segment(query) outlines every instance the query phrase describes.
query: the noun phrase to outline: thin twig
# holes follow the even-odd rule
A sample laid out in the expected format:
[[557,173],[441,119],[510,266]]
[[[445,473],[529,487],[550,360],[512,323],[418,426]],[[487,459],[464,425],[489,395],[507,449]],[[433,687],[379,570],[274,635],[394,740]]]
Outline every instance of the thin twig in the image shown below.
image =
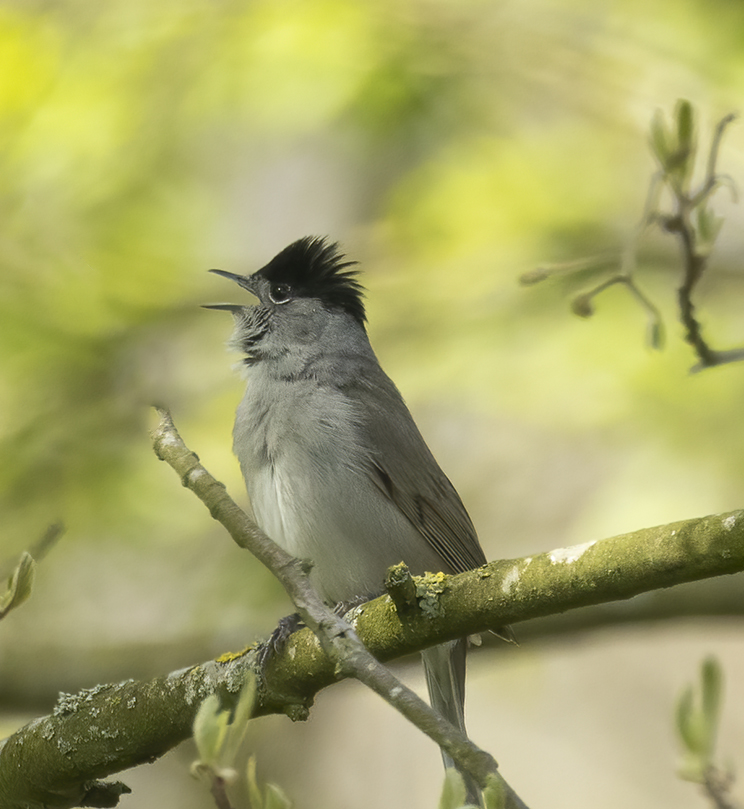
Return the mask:
[[700,361],[701,367],[710,367],[716,364],[715,353],[707,343],[702,334],[702,328],[696,317],[692,296],[694,288],[702,276],[707,264],[707,257],[696,250],[694,229],[689,221],[689,215],[686,211],[671,221],[666,229],[679,236],[683,260],[683,280],[678,290],[678,300],[681,321],[685,329],[685,339],[693,348]]
[[676,205],[675,213],[671,216],[659,218],[665,230],[679,237],[683,261],[683,279],[678,291],[678,301],[681,321],[685,329],[685,339],[693,348],[700,361],[697,370],[721,364],[719,353],[712,349],[703,337],[702,328],[696,316],[692,296],[693,291],[706,269],[709,255],[707,251],[699,249],[696,230],[691,220],[692,211],[704,203],[708,196],[715,191],[721,182],[717,170],[717,162],[722,138],[726,128],[737,116],[730,114],[719,121],[716,127],[708,155],[704,181],[696,192],[688,194],[670,184]]
[[212,775],[212,780],[210,790],[212,796],[218,809],[233,809],[232,805],[227,794],[227,785],[225,780],[222,776],[216,775]]
[[701,187],[690,199],[690,206],[693,208],[700,204],[719,184],[721,179],[717,172],[717,163],[721,143],[725,130],[737,117],[735,113],[730,113],[720,120],[715,129],[706,165],[706,172],[705,179]]
[[732,801],[730,795],[730,791],[734,781],[734,775],[730,772],[724,772],[714,766],[711,766],[706,769],[702,784],[703,790],[710,799],[716,809],[739,809],[739,805]]
[[[656,157],[662,167],[651,176],[642,214],[622,252],[618,271],[588,291],[580,293],[572,302],[572,311],[583,318],[594,314],[593,299],[611,286],[623,283],[647,312],[649,343],[657,349],[663,343],[663,323],[659,310],[641,290],[635,280],[638,243],[649,227],[655,224],[679,238],[683,265],[682,281],[677,291],[680,319],[684,328],[684,338],[692,347],[699,360],[693,371],[744,359],[744,347],[723,351],[714,350],[706,341],[692,301],[693,292],[706,270],[713,238],[708,242],[703,224],[696,228],[692,220],[692,213],[698,209],[702,221],[709,216],[703,207],[708,199],[721,185],[729,185],[736,200],[736,188],[732,178],[718,173],[717,164],[722,140],[727,127],[738,117],[733,112],[720,120],[715,128],[706,161],[705,175],[698,189],[693,192],[688,190],[695,156],[694,138],[689,130],[684,137],[679,133],[679,148],[667,152],[665,148],[655,147]],[[534,284],[559,274],[600,267],[595,259],[582,259],[553,265],[544,265],[520,277],[521,284]],[[660,199],[665,186],[669,191],[674,211],[667,213],[660,210]],[[690,129],[692,125],[692,110],[686,103],[677,109],[688,110]]]
[[[50,524],[41,537],[32,544],[28,551],[31,557],[37,562],[44,558],[65,532],[65,525],[61,522]],[[15,561],[0,563],[0,579],[7,578],[15,567]]]

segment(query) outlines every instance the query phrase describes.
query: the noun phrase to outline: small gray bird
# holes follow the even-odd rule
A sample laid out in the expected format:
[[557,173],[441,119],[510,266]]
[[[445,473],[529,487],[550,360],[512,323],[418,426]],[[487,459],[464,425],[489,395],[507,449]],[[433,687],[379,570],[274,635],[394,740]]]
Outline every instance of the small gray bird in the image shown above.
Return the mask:
[[[428,572],[460,573],[486,563],[471,520],[457,493],[431,454],[397,388],[381,368],[367,337],[362,289],[337,244],[309,236],[292,243],[255,274],[244,276],[220,270],[211,271],[232,280],[258,298],[259,304],[248,307],[229,304],[208,307],[229,310],[236,321],[230,346],[244,353],[243,370],[248,386],[237,410],[233,442],[258,525],[289,554],[312,561],[311,580],[326,602],[339,603],[382,594],[386,569],[402,560],[416,576]],[[426,650],[422,655],[432,707],[463,730],[466,638]],[[479,795],[473,780],[466,778],[470,797]],[[445,754],[445,766],[453,764]]]

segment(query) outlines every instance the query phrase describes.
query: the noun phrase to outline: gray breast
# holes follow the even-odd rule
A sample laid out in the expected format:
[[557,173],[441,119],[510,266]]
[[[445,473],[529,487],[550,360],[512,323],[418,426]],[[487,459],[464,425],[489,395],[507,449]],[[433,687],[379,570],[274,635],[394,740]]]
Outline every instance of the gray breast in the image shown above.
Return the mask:
[[445,569],[441,558],[374,480],[369,449],[364,440],[362,403],[345,395],[339,388],[320,385],[314,378],[279,379],[260,363],[250,369],[246,394],[238,410],[234,433],[234,448],[242,469],[256,520],[267,534],[292,555],[313,561],[312,579],[325,599],[335,602],[380,593],[387,567],[405,560],[415,573]]

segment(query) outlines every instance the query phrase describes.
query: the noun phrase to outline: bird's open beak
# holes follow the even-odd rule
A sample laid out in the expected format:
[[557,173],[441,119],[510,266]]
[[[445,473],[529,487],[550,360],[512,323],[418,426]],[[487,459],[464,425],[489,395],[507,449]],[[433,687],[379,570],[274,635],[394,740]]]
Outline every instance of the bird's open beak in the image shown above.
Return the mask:
[[210,305],[208,304],[206,305],[201,305],[201,308],[216,310],[220,310],[227,311],[231,312],[234,316],[237,316],[243,312],[246,308],[246,307],[240,305],[234,304],[214,304]]
[[232,280],[245,289],[253,293],[253,285],[251,276],[244,276],[227,271],[216,269],[210,269],[209,272],[213,273]]
[[[255,295],[250,276],[244,276],[227,271],[216,269],[209,269],[210,272],[229,279],[235,282],[248,291]],[[212,305],[203,305],[202,308],[217,310],[229,311],[236,316],[244,311],[247,307],[235,304],[214,304]]]

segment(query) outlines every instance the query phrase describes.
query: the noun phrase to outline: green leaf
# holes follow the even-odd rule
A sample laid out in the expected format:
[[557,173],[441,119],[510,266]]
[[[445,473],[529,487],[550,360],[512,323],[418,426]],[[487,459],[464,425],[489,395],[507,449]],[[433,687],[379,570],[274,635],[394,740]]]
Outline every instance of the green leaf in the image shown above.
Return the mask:
[[446,768],[444,781],[438,807],[438,809],[460,809],[465,804],[466,798],[466,789],[462,775],[455,768]]
[[709,757],[713,755],[718,727],[722,697],[723,681],[721,668],[716,658],[710,656],[703,662],[701,673],[702,697],[702,714],[708,737],[708,748],[707,752]]
[[262,809],[263,805],[263,797],[257,781],[256,768],[256,761],[255,756],[250,756],[247,763],[246,770],[246,781],[250,806],[254,809]]
[[678,147],[682,150],[689,151],[693,148],[694,134],[694,112],[692,106],[688,100],[684,99],[678,99],[675,110],[675,116],[677,123],[677,133]]
[[275,784],[268,783],[263,794],[257,778],[255,756],[251,756],[248,760],[246,770],[246,782],[249,800],[249,806],[253,809],[291,809],[292,803],[281,788]]
[[715,746],[722,700],[723,680],[720,666],[715,658],[709,657],[701,664],[699,686],[690,686],[684,690],[678,701],[676,709],[676,726],[685,749],[685,758],[680,773],[683,778],[693,781],[699,781],[710,766]]
[[690,103],[683,99],[677,102],[674,113],[674,129],[669,128],[660,109],[656,110],[652,118],[650,128],[650,141],[652,149],[664,173],[671,183],[676,193],[686,191],[693,170],[695,158],[695,131],[694,112]]
[[255,703],[256,689],[256,679],[254,674],[249,672],[246,677],[233,713],[231,722],[229,726],[224,748],[223,760],[226,764],[232,766],[236,761],[249,726],[249,721],[252,715]]
[[216,694],[212,694],[203,701],[195,717],[193,729],[193,735],[200,759],[204,764],[216,765],[220,757],[227,732],[229,717],[229,712],[221,709],[220,699]]
[[718,236],[725,219],[718,216],[704,205],[696,209],[696,220],[698,240],[698,252],[707,254],[711,251]]
[[658,108],[653,114],[650,127],[650,141],[652,149],[660,164],[663,170],[666,171],[670,157],[675,150],[673,146],[671,134],[668,130],[662,111]]
[[505,809],[507,795],[506,786],[502,778],[498,774],[493,774],[488,777],[487,787],[483,790],[483,797],[485,809]]
[[683,193],[687,191],[694,166],[695,153],[694,148],[688,147],[680,147],[670,155],[667,162],[666,169],[668,177],[672,186],[676,193]]
[[693,704],[694,696],[692,686],[688,686],[683,692],[678,700],[675,713],[676,727],[683,744],[688,751],[695,751],[696,740],[692,731],[692,719],[694,707]]
[[194,721],[193,734],[201,763],[215,770],[233,768],[246,733],[255,700],[255,676],[249,675],[246,679],[233,712],[224,708],[219,697],[214,693],[202,702]]
[[689,755],[685,757],[684,761],[677,771],[680,778],[693,783],[703,784],[705,780],[705,766],[699,757]]
[[19,561],[8,580],[7,591],[0,596],[0,618],[4,617],[8,612],[24,603],[31,596],[35,574],[36,563],[29,553],[24,551]]
[[662,322],[658,318],[654,317],[655,318],[649,318],[647,336],[649,346],[656,350],[660,350],[664,347],[665,336],[664,327]]
[[281,788],[275,784],[269,783],[266,787],[265,809],[290,809],[291,805],[291,802]]

